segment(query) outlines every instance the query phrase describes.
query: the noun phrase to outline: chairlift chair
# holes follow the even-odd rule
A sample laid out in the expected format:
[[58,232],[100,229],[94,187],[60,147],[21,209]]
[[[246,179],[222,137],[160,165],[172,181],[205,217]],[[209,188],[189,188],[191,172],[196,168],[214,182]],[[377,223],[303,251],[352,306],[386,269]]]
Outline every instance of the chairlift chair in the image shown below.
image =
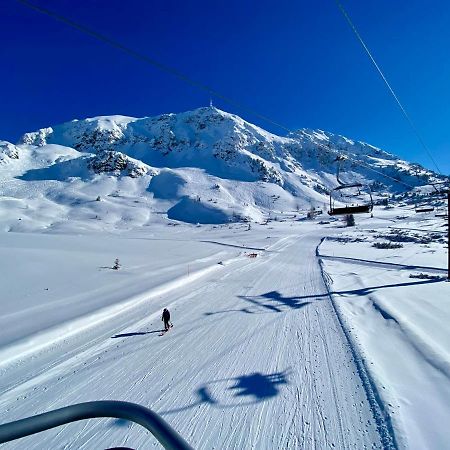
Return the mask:
[[[358,183],[356,184],[344,184],[333,189],[330,193],[330,208],[328,212],[329,216],[342,215],[353,214],[370,213],[373,209],[373,199],[370,190],[368,190],[368,198],[367,202],[347,205],[343,206],[335,206],[335,201],[333,197],[333,193],[339,192],[345,189],[360,188],[364,188],[364,185]],[[344,197],[351,198],[355,199],[355,196],[349,195],[344,195]]]
[[[338,161],[336,178],[339,185],[330,192],[329,201],[330,202],[328,214],[331,216],[340,215],[370,213],[373,209],[374,204],[370,188],[360,183],[347,184],[339,179],[340,169],[340,162],[345,158],[339,155],[336,159],[337,163]],[[344,206],[335,206],[335,198],[338,193],[341,198],[354,199],[356,204],[352,203]],[[367,199],[363,201],[360,201],[360,197],[362,196],[364,191],[367,191]],[[357,189],[357,195],[346,192],[353,189]]]
[[415,211],[417,213],[430,212],[434,211],[434,206],[428,205],[418,205],[420,206],[416,206]]
[[435,213],[435,217],[444,217],[444,218],[448,217],[448,211],[446,207],[442,205],[437,207]]

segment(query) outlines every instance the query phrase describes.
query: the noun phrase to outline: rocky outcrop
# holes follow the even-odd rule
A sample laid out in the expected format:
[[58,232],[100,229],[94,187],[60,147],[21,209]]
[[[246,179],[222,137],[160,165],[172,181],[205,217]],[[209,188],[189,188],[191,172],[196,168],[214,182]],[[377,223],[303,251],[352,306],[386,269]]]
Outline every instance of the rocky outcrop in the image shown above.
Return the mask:
[[19,149],[14,145],[6,141],[0,141],[0,163],[5,163],[9,161],[7,160],[12,160],[19,159]]
[[120,152],[104,150],[97,153],[89,162],[87,166],[97,174],[104,173],[109,173],[116,176],[125,175],[134,178],[142,176],[148,173],[150,168],[144,164],[138,161],[132,159]]

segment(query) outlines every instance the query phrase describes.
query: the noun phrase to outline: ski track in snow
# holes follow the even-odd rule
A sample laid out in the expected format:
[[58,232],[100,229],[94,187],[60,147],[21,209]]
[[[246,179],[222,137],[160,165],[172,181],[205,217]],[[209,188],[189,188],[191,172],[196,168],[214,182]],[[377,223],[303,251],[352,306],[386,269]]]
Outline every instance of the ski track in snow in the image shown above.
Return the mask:
[[[29,356],[19,364],[6,367],[2,373],[2,385],[7,386],[0,398],[2,423],[78,402],[103,399],[128,400],[151,408],[161,415],[197,449],[365,448],[383,448],[376,421],[349,344],[333,309],[315,254],[320,234],[310,233],[302,236],[291,235],[281,239],[259,258],[236,261],[185,285],[179,285],[159,299],[132,307],[124,313],[67,339],[48,349]],[[47,448],[86,449],[120,445],[144,448],[157,444],[154,438],[142,428],[124,421],[112,420],[90,420],[69,425],[6,444],[5,449],[19,448],[38,449]],[[161,329],[160,310],[167,305],[173,314],[174,328],[164,336],[158,336]]]

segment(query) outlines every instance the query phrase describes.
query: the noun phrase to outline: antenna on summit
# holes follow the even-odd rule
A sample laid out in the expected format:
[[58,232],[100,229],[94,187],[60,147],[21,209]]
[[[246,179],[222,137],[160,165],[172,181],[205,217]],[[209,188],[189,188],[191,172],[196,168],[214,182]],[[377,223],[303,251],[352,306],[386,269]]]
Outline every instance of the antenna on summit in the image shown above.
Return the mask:
[[215,107],[213,105],[213,101],[211,96],[210,99],[210,105],[209,103],[210,108],[211,108]]

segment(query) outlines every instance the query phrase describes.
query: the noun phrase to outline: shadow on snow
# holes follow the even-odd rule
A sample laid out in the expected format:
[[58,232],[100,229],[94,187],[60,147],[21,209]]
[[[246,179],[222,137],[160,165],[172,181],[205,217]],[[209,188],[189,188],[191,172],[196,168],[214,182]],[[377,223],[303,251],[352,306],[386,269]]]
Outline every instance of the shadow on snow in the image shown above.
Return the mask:
[[[248,375],[242,375],[237,377],[220,379],[211,381],[200,387],[195,392],[197,400],[186,406],[166,411],[159,412],[161,415],[177,413],[205,404],[222,408],[231,408],[253,404],[268,400],[278,395],[280,386],[288,384],[288,373],[286,371],[269,374],[264,374],[259,372],[255,372]],[[219,394],[231,394],[234,399],[243,397],[249,400],[242,403],[231,403],[221,402],[210,393],[212,385],[227,385],[232,384],[215,390]]]
[[262,307],[273,312],[282,312],[286,309],[300,309],[308,305],[311,302],[305,302],[301,301],[304,297],[285,297],[281,295],[278,291],[272,291],[265,293],[258,296],[240,296],[238,297],[256,306]]
[[111,337],[112,338],[119,338],[136,336],[150,334],[155,333],[159,333],[165,331],[164,329],[162,330],[156,330],[144,332],[133,332],[127,333],[117,334]]
[[253,306],[237,309],[231,309],[213,312],[203,313],[207,316],[232,312],[242,312],[248,314],[260,314],[264,312],[282,312],[288,309],[301,309],[312,302],[306,301],[301,301],[302,299],[308,297],[284,297],[277,291],[272,291],[256,296],[238,296],[238,298],[245,300]]
[[[284,297],[277,291],[272,291],[256,296],[240,296],[238,297],[252,304],[253,307],[235,309],[231,309],[204,313],[205,316],[236,312],[241,312],[247,314],[260,314],[264,312],[282,312],[288,309],[300,309],[311,303],[311,301],[304,301],[309,299],[314,300],[320,300],[329,296],[328,292],[316,294],[293,297]],[[330,291],[331,295],[342,296],[364,296],[372,293],[379,289],[413,286],[423,284],[445,282],[445,279],[427,279],[418,281],[371,286],[352,290]]]

